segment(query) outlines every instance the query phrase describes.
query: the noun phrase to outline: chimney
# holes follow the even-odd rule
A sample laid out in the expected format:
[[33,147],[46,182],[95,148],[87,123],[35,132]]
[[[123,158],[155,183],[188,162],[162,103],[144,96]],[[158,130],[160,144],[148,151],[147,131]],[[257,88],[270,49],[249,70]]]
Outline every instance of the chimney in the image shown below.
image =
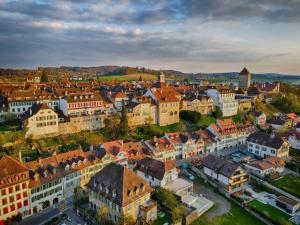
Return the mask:
[[29,111],[30,115],[32,115],[32,108],[30,108]]
[[270,136],[271,139],[274,139],[275,135],[273,132]]
[[93,145],[90,145],[90,151],[93,151],[94,149]]
[[19,153],[19,161],[23,163],[22,154],[20,150]]

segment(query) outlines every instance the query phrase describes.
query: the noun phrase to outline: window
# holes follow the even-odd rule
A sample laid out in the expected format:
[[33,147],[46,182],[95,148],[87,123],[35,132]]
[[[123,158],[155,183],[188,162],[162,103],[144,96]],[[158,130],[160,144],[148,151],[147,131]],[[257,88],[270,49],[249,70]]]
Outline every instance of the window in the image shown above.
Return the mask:
[[19,191],[20,189],[20,185],[16,185],[15,187],[15,191]]
[[21,194],[17,194],[17,200],[21,199]]
[[11,205],[10,207],[10,211],[15,211],[15,205]]
[[28,206],[28,200],[24,200],[24,206]]
[[9,199],[10,203],[14,202],[14,196],[10,196]]
[[18,209],[22,208],[22,203],[20,202],[17,203],[17,207]]
[[3,214],[7,214],[8,212],[8,207],[5,207],[3,210]]
[[25,184],[27,183],[23,183],[22,186],[23,189],[25,189],[27,185]]
[[2,195],[6,195],[6,189],[3,189],[1,192]]
[[13,193],[13,187],[9,187],[9,193]]
[[27,197],[27,192],[23,192],[23,197]]
[[4,198],[2,200],[2,205],[6,205],[7,204],[7,200],[8,199]]

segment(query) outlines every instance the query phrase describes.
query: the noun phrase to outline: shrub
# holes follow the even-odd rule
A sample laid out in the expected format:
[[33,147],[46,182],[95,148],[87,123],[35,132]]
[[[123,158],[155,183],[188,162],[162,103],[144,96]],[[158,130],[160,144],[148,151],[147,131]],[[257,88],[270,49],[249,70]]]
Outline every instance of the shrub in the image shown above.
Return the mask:
[[185,111],[180,111],[180,118],[184,120],[188,121],[192,123],[196,123],[200,120],[201,116],[202,115],[198,112],[194,111],[184,110]]

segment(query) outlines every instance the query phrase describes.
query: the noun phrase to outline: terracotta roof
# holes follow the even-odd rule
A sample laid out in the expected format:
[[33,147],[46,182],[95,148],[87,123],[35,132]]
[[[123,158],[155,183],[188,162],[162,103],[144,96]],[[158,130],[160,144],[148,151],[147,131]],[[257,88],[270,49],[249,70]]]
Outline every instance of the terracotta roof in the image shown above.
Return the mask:
[[51,111],[53,110],[49,108],[48,105],[43,103],[44,104],[39,103],[35,103],[24,113],[23,118],[23,120],[25,120],[31,117],[36,114],[41,110],[51,110]]
[[123,207],[131,203],[152,192],[152,189],[148,183],[148,182],[141,178],[132,171],[125,167],[118,164],[112,163],[105,167],[99,172],[92,177],[87,185],[88,188],[99,194],[104,196],[120,206]]

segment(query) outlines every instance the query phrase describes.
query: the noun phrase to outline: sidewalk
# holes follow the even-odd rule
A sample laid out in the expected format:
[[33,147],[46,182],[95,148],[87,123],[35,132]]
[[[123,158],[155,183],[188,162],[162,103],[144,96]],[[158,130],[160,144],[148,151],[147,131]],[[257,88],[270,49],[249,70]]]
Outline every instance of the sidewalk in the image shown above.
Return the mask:
[[51,207],[42,211],[27,218],[26,218],[19,223],[19,225],[34,225],[38,224],[40,225],[45,223],[54,217],[59,215],[60,214],[60,210],[56,208]]

